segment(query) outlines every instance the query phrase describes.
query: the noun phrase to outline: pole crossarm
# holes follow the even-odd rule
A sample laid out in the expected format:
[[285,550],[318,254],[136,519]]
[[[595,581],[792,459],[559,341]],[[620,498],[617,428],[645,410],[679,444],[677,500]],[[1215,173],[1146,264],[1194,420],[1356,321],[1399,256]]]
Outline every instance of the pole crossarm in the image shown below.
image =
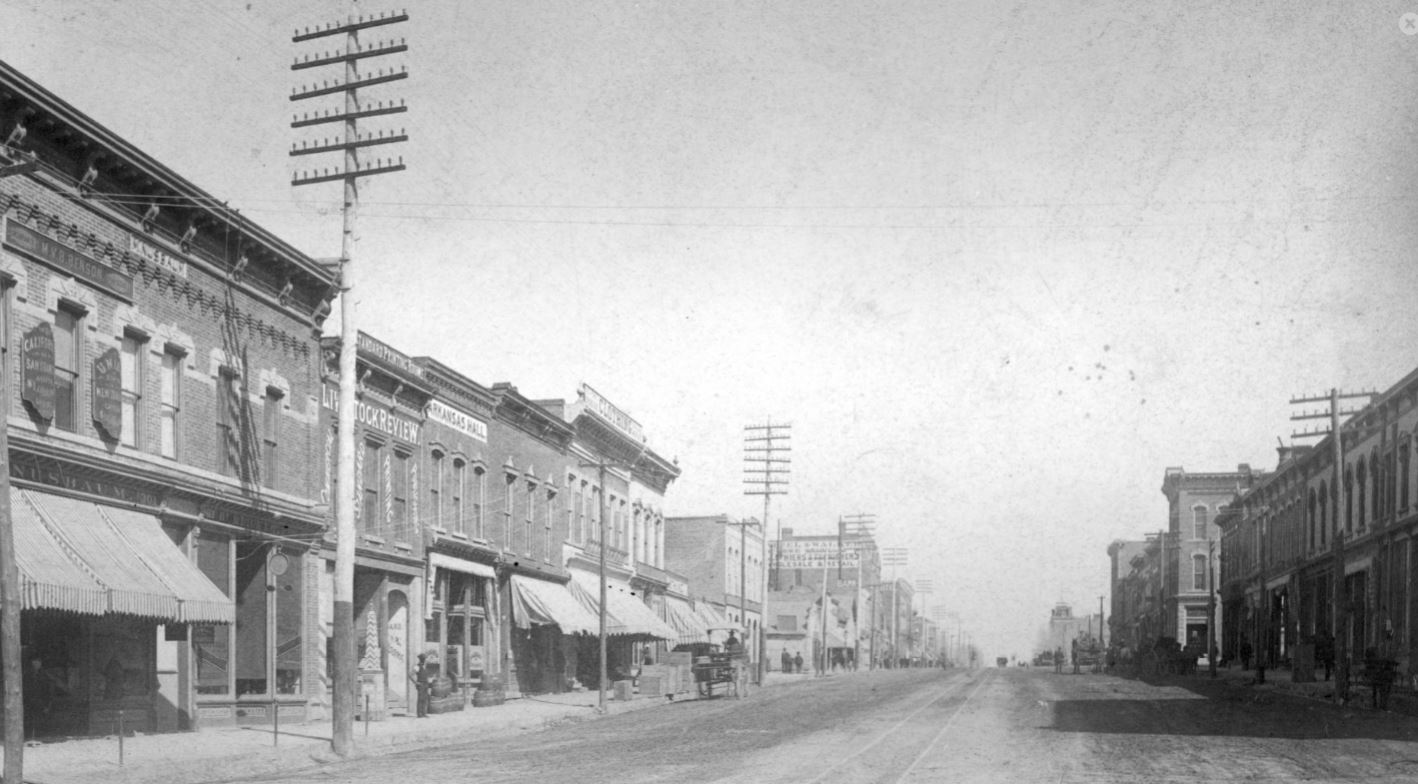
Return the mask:
[[399,163],[390,165],[372,165],[353,171],[338,171],[330,174],[314,175],[292,178],[291,186],[299,186],[346,180],[406,170],[401,158]]
[[372,16],[367,19],[361,16],[342,24],[334,22],[328,23],[322,28],[297,30],[293,33],[292,42],[297,43],[322,37],[341,34],[355,33],[360,30],[408,21],[407,11],[402,11],[396,14],[389,12],[383,12],[377,17]]
[[328,65],[337,64],[375,57],[399,53],[408,51],[408,47],[401,38],[400,43],[384,42],[366,47],[352,53],[325,53],[318,57],[312,59],[308,54],[305,59],[296,61],[291,65],[291,70],[300,70]]
[[386,74],[380,74],[370,77],[348,81],[343,83],[337,82],[328,86],[312,87],[303,92],[294,92],[289,97],[289,101],[298,101],[361,89],[408,78],[407,67],[403,70]]
[[346,150],[407,141],[409,137],[402,132],[396,135],[363,136],[352,142],[326,142],[321,145],[294,147],[289,151],[289,156],[297,156]]
[[349,112],[333,112],[329,109],[324,113],[313,116],[306,114],[298,118],[293,116],[290,127],[299,128],[334,122],[341,122],[406,112],[408,107],[402,101],[398,104],[386,106],[381,102],[375,104],[375,108],[365,109]]

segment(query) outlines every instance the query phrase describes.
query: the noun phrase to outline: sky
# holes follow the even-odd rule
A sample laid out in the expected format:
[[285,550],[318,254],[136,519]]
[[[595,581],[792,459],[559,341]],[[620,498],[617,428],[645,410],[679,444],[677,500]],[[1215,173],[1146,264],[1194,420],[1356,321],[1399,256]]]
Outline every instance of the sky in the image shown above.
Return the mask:
[[[772,523],[810,534],[832,531],[840,514],[874,513],[881,546],[910,548],[903,577],[933,581],[920,606],[953,614],[986,656],[1027,654],[1057,600],[1087,612],[1108,592],[1108,543],[1165,527],[1164,470],[1227,471],[1242,463],[1268,468],[1296,429],[1290,397],[1330,389],[1386,388],[1418,365],[1418,319],[1413,319],[1418,167],[1418,40],[1399,25],[1418,2],[938,2],[562,2],[425,0],[404,6],[361,3],[359,14],[407,8],[411,20],[365,38],[404,37],[409,53],[374,66],[408,65],[410,79],[367,91],[365,99],[407,101],[408,113],[365,128],[408,131],[404,172],[363,181],[354,252],[360,328],[410,355],[431,355],[485,384],[508,380],[531,398],[570,398],[584,381],[643,423],[652,448],[683,468],[665,501],[668,514],[762,515],[761,499],[742,495],[743,426],[769,420],[792,423],[791,487],[771,508]],[[332,45],[290,42],[294,30],[345,17],[348,1],[0,0],[0,58],[312,257],[340,255],[339,184],[293,188],[290,145],[322,134],[290,129],[292,90],[311,81],[289,63]]]

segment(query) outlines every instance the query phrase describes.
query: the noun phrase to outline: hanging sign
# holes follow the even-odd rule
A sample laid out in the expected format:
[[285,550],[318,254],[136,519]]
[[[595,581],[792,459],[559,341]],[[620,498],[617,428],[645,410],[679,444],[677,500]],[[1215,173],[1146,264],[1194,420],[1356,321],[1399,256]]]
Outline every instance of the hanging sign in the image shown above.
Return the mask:
[[41,322],[22,336],[22,398],[40,418],[46,421],[52,421],[55,415],[56,403],[55,371],[55,342],[52,328],[48,322]]
[[121,440],[122,432],[122,392],[121,361],[118,349],[111,347],[93,360],[91,377],[92,413],[94,423],[113,441]]

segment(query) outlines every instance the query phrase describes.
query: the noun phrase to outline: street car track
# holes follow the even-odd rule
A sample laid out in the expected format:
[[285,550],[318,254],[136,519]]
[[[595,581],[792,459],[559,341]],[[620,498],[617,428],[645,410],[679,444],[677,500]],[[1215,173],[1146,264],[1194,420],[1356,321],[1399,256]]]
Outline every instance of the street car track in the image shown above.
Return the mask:
[[918,754],[896,780],[894,784],[899,784],[907,779],[926,755],[933,750],[936,745],[945,734],[953,725],[965,707],[984,685],[989,678],[990,670],[986,670],[985,675],[978,680],[975,686],[955,710],[941,728]]
[[973,680],[964,680],[953,682],[931,697],[905,717],[880,733],[870,742],[858,748],[850,754],[834,763],[805,784],[819,784],[834,774],[842,771],[850,763],[895,735],[899,729],[909,723],[924,711],[934,706],[942,700],[952,696],[963,687],[973,682],[975,686],[955,710],[940,732],[935,735],[927,746],[912,762],[905,773],[895,781],[900,782],[952,724],[954,719],[989,678],[990,670],[984,670],[982,676]]

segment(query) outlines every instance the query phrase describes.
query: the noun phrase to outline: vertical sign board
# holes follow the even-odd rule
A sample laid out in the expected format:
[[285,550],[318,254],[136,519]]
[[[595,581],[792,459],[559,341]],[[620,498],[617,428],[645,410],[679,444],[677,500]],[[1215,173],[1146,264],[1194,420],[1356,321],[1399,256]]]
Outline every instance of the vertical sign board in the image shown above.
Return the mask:
[[43,421],[53,421],[56,408],[55,363],[55,341],[52,329],[48,322],[42,322],[23,334],[22,365],[22,398]]
[[122,433],[122,394],[121,363],[118,349],[111,347],[95,358],[93,362],[91,380],[92,404],[92,417],[95,424],[113,441],[121,440]]

